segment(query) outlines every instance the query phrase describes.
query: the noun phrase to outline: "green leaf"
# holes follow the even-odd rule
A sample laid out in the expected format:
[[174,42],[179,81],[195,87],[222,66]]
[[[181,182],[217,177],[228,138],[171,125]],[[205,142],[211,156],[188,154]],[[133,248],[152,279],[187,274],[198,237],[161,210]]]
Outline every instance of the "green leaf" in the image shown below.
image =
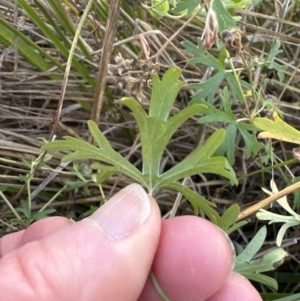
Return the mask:
[[91,167],[98,170],[97,177],[97,183],[100,184],[104,182],[106,180],[110,178],[110,177],[118,172],[117,168],[113,166],[107,166],[100,164],[94,163],[96,164],[92,164]]
[[123,103],[131,109],[139,127],[142,145],[143,165],[143,174],[125,159],[111,148],[109,143],[96,124],[91,121],[88,122],[89,129],[93,137],[99,148],[88,143],[71,137],[65,137],[65,141],[55,141],[47,144],[42,148],[45,150],[70,150],[74,152],[65,156],[63,161],[86,159],[93,159],[110,164],[108,168],[100,167],[103,171],[98,176],[99,181],[116,172],[121,172],[139,182],[148,188],[151,193],[160,180],[159,170],[161,158],[168,142],[179,126],[189,118],[205,108],[203,105],[194,105],[186,108],[167,120],[178,93],[183,84],[182,82],[178,82],[180,75],[180,69],[174,67],[169,69],[160,81],[157,75],[153,75],[153,90],[150,102],[149,111],[149,116],[137,101],[131,98],[127,98],[123,99]]
[[[230,109],[229,110],[226,103],[225,106],[225,112],[216,108],[212,105],[205,101],[205,100],[202,99],[198,102],[200,103],[206,106],[206,108],[201,113],[206,116],[201,117],[198,121],[200,124],[204,124],[208,123],[217,122],[232,123],[232,122],[236,123],[236,120],[234,115]],[[229,106],[230,108],[230,103]]]
[[31,217],[31,210],[29,206],[29,202],[22,200],[20,202],[20,207],[16,208],[17,211],[22,212],[27,220],[29,220]]
[[198,122],[201,124],[213,123],[214,122],[231,123],[233,120],[235,123],[235,119],[233,119],[221,110],[217,109],[202,99],[200,103],[205,103],[206,107],[202,112],[205,116],[199,118]]
[[239,222],[238,222],[231,226],[231,227],[225,232],[229,235],[236,230],[247,224],[247,221],[241,221]]
[[151,7],[148,6],[141,3],[142,7],[143,7],[149,12],[151,16],[157,19],[159,19],[167,15],[167,14],[169,10],[169,4],[168,0],[152,0],[151,3],[152,4]]
[[57,211],[54,209],[46,209],[40,212],[35,212],[37,213],[32,214],[31,219],[35,221],[48,217],[49,215]]
[[[256,281],[268,286],[273,289],[277,290],[278,289],[278,285],[276,280],[268,276],[260,274],[257,274],[244,272],[243,275],[245,277],[250,280]],[[259,263],[258,264],[259,266]]]
[[[209,117],[213,119],[210,120],[212,123],[214,118],[216,120],[214,121],[232,122],[225,129],[226,134],[223,142],[220,146],[215,152],[215,156],[224,156],[224,154],[227,154],[227,158],[229,162],[230,165],[233,165],[234,161],[234,157],[235,145],[236,144],[232,143],[236,138],[236,121],[231,119],[233,117],[229,115],[231,114],[226,114],[210,106],[210,108],[208,108],[213,110],[213,115],[211,116],[207,116],[203,117],[203,119],[207,118],[207,121]],[[203,122],[202,118],[199,119],[202,120],[202,123]],[[208,113],[207,111],[204,112]]]
[[175,132],[187,119],[204,110],[206,107],[201,104],[194,104],[185,108],[178,113],[169,118],[172,109],[177,95],[183,83],[178,81],[180,74],[180,70],[176,67],[171,67],[165,74],[161,81],[157,75],[153,75],[153,86],[152,93],[149,105],[149,114],[143,109],[140,103],[132,98],[125,98],[121,100],[132,112],[138,126],[141,140],[143,165],[142,172],[138,170],[130,163],[112,148],[107,140],[96,124],[92,121],[88,121],[88,126],[91,134],[98,147],[94,146],[87,142],[71,137],[63,137],[66,140],[50,142],[43,146],[41,150],[49,150],[53,151],[64,150],[72,151],[72,153],[65,155],[62,160],[67,161],[92,159],[100,162],[92,165],[92,168],[96,168],[99,172],[97,176],[97,181],[101,182],[113,174],[119,172],[123,173],[148,188],[150,195],[156,188],[171,187],[183,193],[188,198],[192,205],[195,212],[200,208],[217,223],[218,219],[213,211],[203,208],[206,201],[204,198],[185,188],[176,182],[184,177],[200,173],[214,173],[228,178],[232,184],[236,184],[237,180],[233,170],[225,157],[213,157],[215,151],[224,140],[225,134],[224,130],[218,130],[207,140],[205,144],[197,149],[178,164],[163,174],[160,174],[160,165],[163,154],[171,137]]
[[179,126],[189,118],[202,111],[205,107],[202,105],[196,105],[190,106],[182,110],[177,114],[168,119],[169,115],[179,91],[183,84],[182,82],[178,82],[180,75],[180,69],[172,66],[165,74],[160,82],[158,75],[153,75],[153,88],[149,108],[149,116],[144,110],[139,102],[131,98],[123,98],[122,101],[132,112],[138,126],[142,144],[143,170],[142,170],[145,180],[149,184],[148,188],[152,191],[158,184],[158,181],[160,181],[159,174],[160,163],[167,144]]
[[256,155],[259,151],[261,149],[265,146],[264,145],[256,140],[253,136],[254,135],[250,134],[247,130],[246,131],[247,125],[243,123],[237,123],[238,129],[242,136],[244,140],[246,148],[246,156],[247,160],[252,154]]
[[292,227],[296,227],[300,225],[300,220],[296,220],[298,221],[291,222],[287,222],[284,224],[282,226],[278,232],[276,240],[276,244],[279,246],[280,246],[282,242],[286,232],[288,228]]
[[226,210],[221,217],[218,226],[226,232],[230,227],[230,226],[234,224],[240,212],[240,208],[237,204],[233,204],[228,208]]
[[180,77],[181,73],[181,69],[177,67],[170,67],[165,73],[161,81],[160,80],[158,74],[153,74],[152,79],[152,83],[153,87],[151,95],[150,103],[149,108],[149,117],[155,117],[155,122],[162,121],[166,121],[168,118],[171,110],[174,104],[177,95],[185,83],[181,81],[178,81]]
[[300,131],[297,130],[286,123],[280,118],[277,112],[273,112],[273,121],[269,119],[265,118],[256,118],[253,120],[253,124],[258,128],[263,131],[257,136],[260,138],[270,138],[293,143],[300,144]]
[[[241,103],[244,98],[244,97],[241,90],[240,91],[239,85],[236,78],[233,74],[229,73],[226,73],[225,76],[225,78],[229,85],[230,89],[232,93],[235,98],[235,100],[239,103]],[[242,83],[242,82],[243,81],[239,82]]]
[[224,71],[225,73],[225,69],[222,63],[216,58],[206,50],[203,48],[201,39],[199,37],[197,40],[197,46],[189,42],[185,41],[182,42],[183,47],[187,49],[186,50],[195,55],[195,58],[192,59],[187,63],[192,64],[201,64],[205,66],[211,67],[217,70],[218,71]]
[[251,280],[257,281],[262,283],[268,285],[274,289],[278,288],[277,282],[273,279],[259,273],[270,271],[276,269],[279,265],[283,263],[284,259],[289,254],[281,248],[278,248],[259,258],[251,261],[239,262],[235,267],[234,271],[246,277]]
[[273,45],[268,58],[263,65],[271,69],[275,69],[277,72],[280,82],[283,82],[285,76],[284,72],[288,67],[284,65],[281,65],[275,62],[276,57],[281,53],[284,52],[280,49],[281,43],[277,38],[274,43],[273,41]]
[[219,30],[219,32],[221,32],[227,29],[238,28],[233,18],[227,11],[224,5],[223,6],[223,1],[219,0],[214,0],[213,3],[212,7],[216,14],[218,22]]
[[276,301],[299,301],[300,299],[300,293],[296,294],[295,294],[282,298],[274,300]]
[[284,51],[280,49],[281,43],[279,39],[275,39],[273,45],[273,46],[269,54],[269,56],[268,61],[272,62],[277,56],[279,54],[283,52]]
[[225,114],[233,120],[235,121],[235,115],[233,113],[231,108],[232,104],[230,100],[230,96],[229,91],[227,87],[226,85],[220,95],[222,103],[222,106]]
[[216,155],[222,155],[226,154],[226,156],[230,164],[233,165],[235,161],[235,144],[237,132],[237,124],[235,123],[230,123],[225,129],[226,133],[226,137],[224,141],[218,149],[216,153]]
[[121,172],[142,184],[142,185],[147,186],[139,170],[137,169],[129,162],[112,148],[109,143],[105,137],[100,131],[97,125],[92,121],[88,121],[89,129],[94,139],[99,146],[99,148],[96,147],[87,142],[71,137],[64,137],[65,140],[56,141],[50,142],[46,144],[42,147],[42,150],[56,151],[63,150],[69,150],[74,152],[64,156],[61,160],[64,162],[76,160],[81,160],[92,159],[107,163],[117,168],[118,172]]
[[197,215],[199,214],[199,209],[202,210],[205,215],[213,222],[217,225],[219,224],[220,220],[220,218],[217,212],[213,209],[210,207],[216,207],[214,203],[208,201],[203,197],[190,189],[188,187],[184,186],[179,183],[171,183],[171,184],[164,186],[167,188],[171,188],[177,191],[183,195],[191,204],[194,210],[194,214]]
[[89,165],[83,163],[79,164],[78,162],[73,162],[73,168],[76,174],[76,175],[79,179],[83,181],[87,181],[86,178],[86,177],[90,177],[92,174],[92,168],[88,166]]
[[91,215],[98,209],[100,208],[97,206],[95,206],[91,205],[89,210],[84,213],[81,215],[80,214],[80,219],[82,219]]
[[66,181],[65,183],[68,187],[63,190],[66,191],[72,191],[72,190],[84,187],[86,184],[87,186],[87,181],[75,181],[77,182],[71,181]]
[[198,7],[199,3],[199,1],[197,0],[186,0],[182,1],[181,0],[178,4],[177,2],[176,10],[174,11],[181,12],[187,9],[188,15],[191,15],[196,8]]
[[249,279],[260,282],[269,286],[273,288],[273,289],[277,289],[277,282],[273,279],[260,273],[268,271],[273,270],[278,267],[278,265],[282,264],[284,259],[288,254],[281,248],[276,249],[257,259],[251,260],[254,256],[259,250],[263,244],[267,234],[265,226],[259,230],[255,236],[240,255],[236,259],[236,265],[234,271],[241,274]]
[[190,84],[191,89],[196,89],[201,90],[194,95],[191,104],[199,102],[199,99],[205,99],[207,98],[208,103],[212,105],[214,101],[214,100],[217,90],[224,79],[224,77],[225,73],[221,72],[218,72],[213,76],[209,79],[199,84]]
[[259,250],[262,246],[265,240],[267,232],[266,227],[264,226],[257,232],[255,236],[247,246],[244,250],[236,259],[236,263],[237,265],[243,262],[250,262],[253,257]]
[[263,147],[263,144],[258,142],[249,131],[253,131],[258,130],[254,126],[237,121],[231,109],[231,104],[229,100],[229,92],[226,86],[221,95],[222,104],[224,111],[216,108],[202,99],[198,100],[196,97],[191,103],[201,103],[207,107],[201,113],[205,115],[199,119],[199,123],[204,124],[216,122],[229,123],[229,124],[225,129],[226,133],[226,137],[224,141],[221,146],[217,149],[216,155],[222,155],[226,154],[228,160],[231,165],[233,165],[235,160],[235,144],[232,142],[236,140],[237,130],[240,132],[243,138],[246,145],[246,153],[248,158],[253,154],[257,154],[259,150]]
[[[193,54],[197,57],[198,57],[200,52],[203,52],[203,48],[202,50],[196,45],[188,41],[182,41],[181,43],[182,45],[186,50],[192,54]],[[201,46],[202,45],[201,38],[199,42]]]
[[224,176],[224,177],[229,178],[232,184],[236,183],[236,179],[233,172],[231,167],[227,161],[224,157],[212,157],[212,156],[216,150],[224,140],[225,136],[225,131],[221,129],[214,132],[208,139],[203,146],[201,146],[175,166],[166,172],[161,176],[161,180],[159,185],[166,185],[188,176],[194,175],[200,173],[212,173]]

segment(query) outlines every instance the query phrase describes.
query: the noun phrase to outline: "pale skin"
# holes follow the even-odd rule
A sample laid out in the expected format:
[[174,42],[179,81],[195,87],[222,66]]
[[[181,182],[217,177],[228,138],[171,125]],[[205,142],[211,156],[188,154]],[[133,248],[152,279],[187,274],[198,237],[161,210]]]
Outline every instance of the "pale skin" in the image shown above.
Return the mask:
[[133,183],[118,193],[89,218],[76,223],[63,217],[53,217],[36,222],[27,229],[0,238],[0,300],[13,301],[64,301],[98,301],[102,300],[123,301],[157,301],[161,300],[148,277],[150,270],[152,270],[160,286],[171,301],[260,301],[263,300],[248,280],[232,272],[234,255],[226,237],[217,227],[204,219],[192,216],[179,217],[162,221],[158,205],[152,197],[147,195],[141,187]]

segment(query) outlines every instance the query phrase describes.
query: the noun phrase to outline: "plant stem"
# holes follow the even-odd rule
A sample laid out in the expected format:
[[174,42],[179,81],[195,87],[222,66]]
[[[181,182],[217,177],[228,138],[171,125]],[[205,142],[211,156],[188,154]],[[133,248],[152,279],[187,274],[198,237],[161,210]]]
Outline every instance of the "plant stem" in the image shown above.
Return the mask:
[[236,221],[238,221],[254,213],[260,209],[272,203],[280,198],[285,196],[299,189],[300,189],[300,181],[296,183],[291,185],[284,189],[259,202],[256,204],[242,211],[239,215]]
[[155,276],[152,270],[151,269],[150,275],[152,282],[156,290],[156,291],[159,295],[163,301],[170,301],[170,300],[165,294],[159,285]]
[[227,58],[229,62],[231,68],[233,72],[233,74],[235,78],[239,89],[242,96],[242,99],[244,103],[247,113],[247,117],[250,118],[251,118],[251,116],[249,108],[243,92],[243,89],[242,89],[240,81],[236,72],[235,67],[234,67],[231,59],[228,54]]
[[251,86],[251,90],[253,99],[256,107],[257,105],[257,101],[255,88],[253,83],[251,71],[249,67],[248,67],[244,56],[242,52],[241,51],[240,56],[243,62],[244,68],[246,69],[248,77],[249,82]]
[[68,187],[68,185],[64,185],[49,201],[37,212],[41,212],[47,208],[56,198],[58,196]]
[[97,185],[99,186],[99,188],[102,198],[101,204],[104,204],[107,200],[104,192],[101,184]]
[[9,208],[13,213],[16,217],[17,219],[21,220],[21,218],[17,212],[5,196],[1,190],[0,191],[0,195]]
[[[275,164],[275,165],[264,167],[254,171],[242,176],[237,179],[239,184],[243,179],[247,178],[251,178],[250,177],[260,173],[263,171],[271,170],[277,168],[287,165],[293,164],[298,162],[294,159],[290,159],[290,160],[283,162]],[[228,183],[219,188],[220,190],[221,191],[222,191],[231,185]]]
[[28,207],[30,213],[31,211],[31,195],[30,182],[32,178],[31,175],[30,177],[27,181],[27,187],[28,203]]

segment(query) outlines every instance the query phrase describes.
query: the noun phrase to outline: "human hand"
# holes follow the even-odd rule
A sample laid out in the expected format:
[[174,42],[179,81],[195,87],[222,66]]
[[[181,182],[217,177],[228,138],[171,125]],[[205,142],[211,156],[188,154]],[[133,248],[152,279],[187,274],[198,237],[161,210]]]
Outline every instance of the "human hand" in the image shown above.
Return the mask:
[[178,217],[161,221],[159,209],[154,199],[148,196],[139,185],[133,183],[118,193],[91,216],[77,223],[60,217],[47,218],[36,222],[27,229],[3,237],[0,241],[0,300],[11,301],[123,301],[161,301],[148,277],[151,268],[159,284],[171,301],[258,301],[262,300],[257,292],[245,278],[231,273],[233,258],[232,251],[227,239],[217,227],[203,219],[191,216]]

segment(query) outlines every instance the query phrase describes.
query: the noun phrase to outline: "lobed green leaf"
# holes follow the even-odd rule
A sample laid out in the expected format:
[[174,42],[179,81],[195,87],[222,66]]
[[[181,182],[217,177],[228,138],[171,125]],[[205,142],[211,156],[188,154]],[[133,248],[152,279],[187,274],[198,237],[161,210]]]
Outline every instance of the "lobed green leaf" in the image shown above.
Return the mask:
[[277,282],[273,279],[259,273],[273,270],[279,266],[282,263],[284,259],[288,254],[281,248],[276,249],[257,259],[252,260],[252,259],[262,246],[266,237],[266,227],[264,227],[259,230],[255,236],[240,255],[236,259],[236,265],[234,271],[241,274],[249,279],[260,282],[269,286],[277,290]]
[[221,129],[214,132],[205,143],[205,144],[197,149],[192,153],[175,166],[161,176],[159,186],[168,184],[188,176],[194,175],[200,173],[211,173],[218,174],[230,179],[234,183],[236,183],[236,179],[225,157],[211,157],[224,140],[225,136],[225,131]]

